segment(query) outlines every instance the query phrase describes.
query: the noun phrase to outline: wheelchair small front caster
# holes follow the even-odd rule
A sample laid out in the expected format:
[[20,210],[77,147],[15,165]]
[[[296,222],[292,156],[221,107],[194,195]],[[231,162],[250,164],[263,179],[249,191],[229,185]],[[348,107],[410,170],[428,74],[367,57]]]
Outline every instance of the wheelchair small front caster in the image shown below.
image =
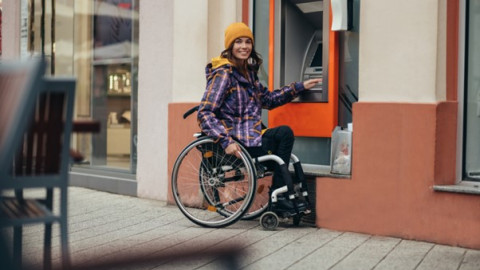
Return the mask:
[[260,218],[260,225],[266,230],[275,230],[279,224],[279,218],[276,213],[268,211],[269,212],[265,212]]

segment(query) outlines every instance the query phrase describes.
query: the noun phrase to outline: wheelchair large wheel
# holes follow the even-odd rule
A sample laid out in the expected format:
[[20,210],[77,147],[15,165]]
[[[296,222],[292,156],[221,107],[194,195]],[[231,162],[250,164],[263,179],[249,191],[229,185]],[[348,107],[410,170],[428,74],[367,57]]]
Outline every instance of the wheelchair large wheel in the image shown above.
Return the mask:
[[[269,190],[272,183],[272,176],[270,175],[261,178],[257,178],[255,191],[254,198],[248,211],[242,216],[242,220],[251,220],[257,218],[263,214],[268,208],[269,204],[269,196],[270,198]],[[201,188],[207,202],[213,205],[218,195],[218,190],[212,188],[202,180],[205,177],[206,169],[204,165],[200,163],[200,170],[199,177],[201,185]],[[227,211],[219,211],[219,213],[226,216],[231,215],[231,213]]]
[[256,183],[256,172],[251,159],[244,148],[240,154],[241,158],[225,154],[224,150],[210,138],[206,137],[196,140],[187,146],[179,155],[174,165],[171,180],[173,196],[177,205],[183,214],[194,223],[206,227],[222,227],[230,225],[242,217],[248,210],[253,200]]
[[260,178],[257,178],[256,188],[255,193],[254,199],[248,211],[244,215],[241,219],[247,220],[251,220],[256,218],[262,215],[269,207],[270,187],[272,184],[272,176],[271,175]]

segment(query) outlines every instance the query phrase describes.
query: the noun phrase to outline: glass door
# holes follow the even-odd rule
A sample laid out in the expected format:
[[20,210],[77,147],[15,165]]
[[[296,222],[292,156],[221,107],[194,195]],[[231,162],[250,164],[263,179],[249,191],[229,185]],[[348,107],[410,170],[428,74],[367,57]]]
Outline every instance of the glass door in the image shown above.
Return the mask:
[[22,46],[27,54],[44,55],[49,63],[47,73],[53,76],[73,76],[77,77],[75,108],[75,120],[99,120],[101,124],[100,133],[91,134],[81,133],[72,133],[72,147],[85,157],[83,161],[75,164],[75,170],[95,170],[94,175],[117,173],[130,175],[136,173],[137,97],[139,4],[139,0],[86,0],[82,1],[68,0],[21,0],[22,12],[22,25],[26,30],[27,35],[22,40]]
[[465,128],[464,133],[464,179],[480,181],[480,95],[480,50],[477,49],[480,47],[480,33],[478,30],[480,26],[480,1],[470,1],[467,1],[466,44],[465,95],[465,109],[464,124]]
[[91,65],[92,87],[91,101],[92,107],[92,118],[100,121],[103,128],[98,136],[93,136],[92,145],[92,154],[90,166],[135,171],[136,157],[136,146],[135,142],[136,134],[136,126],[133,120],[136,114],[136,89],[138,34],[138,7],[134,0],[94,0],[93,7],[93,57]]

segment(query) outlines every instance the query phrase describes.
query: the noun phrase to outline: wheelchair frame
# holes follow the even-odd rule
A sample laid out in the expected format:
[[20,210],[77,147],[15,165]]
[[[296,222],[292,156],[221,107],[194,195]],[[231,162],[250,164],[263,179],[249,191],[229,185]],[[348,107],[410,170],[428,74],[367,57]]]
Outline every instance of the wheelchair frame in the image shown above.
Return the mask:
[[[294,182],[288,169],[288,165],[278,156],[271,154],[252,158],[243,146],[239,144],[241,149],[240,158],[225,154],[223,149],[211,138],[200,133],[194,133],[196,139],[183,149],[177,158],[173,168],[171,180],[172,193],[178,207],[187,218],[200,226],[216,228],[228,226],[241,219],[254,219],[261,215],[260,224],[264,229],[273,230],[278,226],[280,218],[285,219],[293,217],[293,224],[298,225],[302,216],[310,212],[307,186],[300,160],[292,153],[291,158],[291,163],[294,169],[296,182]],[[268,170],[257,179],[257,169],[265,161],[273,161],[279,165],[286,185],[274,190],[268,190],[268,202],[260,202],[260,207],[254,210],[250,209],[255,197],[263,191],[257,190],[258,181],[271,174]],[[288,193],[285,197],[293,203],[294,211],[281,211],[276,209],[280,194]],[[185,113],[184,118],[195,111],[196,107]],[[198,171],[191,172],[188,170],[195,170],[198,163]]]

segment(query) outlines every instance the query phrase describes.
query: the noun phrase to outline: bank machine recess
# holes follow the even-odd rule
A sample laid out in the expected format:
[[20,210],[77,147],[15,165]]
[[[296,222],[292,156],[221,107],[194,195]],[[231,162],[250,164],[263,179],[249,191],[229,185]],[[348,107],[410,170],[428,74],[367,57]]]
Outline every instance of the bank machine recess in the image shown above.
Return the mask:
[[330,163],[331,134],[338,122],[338,85],[334,85],[338,78],[338,71],[336,71],[335,60],[338,55],[337,40],[334,33],[330,31],[328,13],[323,10],[329,10],[328,1],[280,0],[275,2],[279,5],[274,15],[276,19],[275,30],[276,39],[273,43],[275,56],[274,67],[274,87],[277,88],[295,81],[302,81],[312,78],[323,78],[323,83],[317,85],[312,89],[304,92],[292,102],[270,111],[268,115],[268,124],[270,128],[282,125],[289,125],[293,130],[296,137],[294,151],[304,163],[326,165]]

